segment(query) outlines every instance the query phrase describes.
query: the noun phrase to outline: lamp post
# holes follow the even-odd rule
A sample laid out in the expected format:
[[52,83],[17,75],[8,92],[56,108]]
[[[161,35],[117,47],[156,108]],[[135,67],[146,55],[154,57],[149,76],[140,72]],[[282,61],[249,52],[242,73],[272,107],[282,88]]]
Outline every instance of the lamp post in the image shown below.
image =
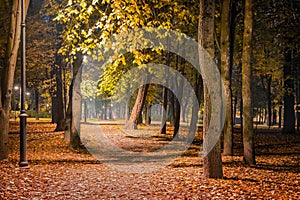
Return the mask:
[[[20,103],[21,97],[21,88],[18,86],[14,86],[14,90],[17,92],[19,92],[19,101]],[[15,103],[14,107],[15,112],[14,117],[16,121],[16,112],[17,108],[19,106],[19,102],[18,104],[18,106],[16,105]]]
[[21,48],[21,53],[22,57],[21,62],[21,102],[20,109],[21,107],[20,116],[20,158],[19,167],[26,168],[28,167],[27,155],[26,154],[27,149],[26,144],[27,146],[26,135],[26,122],[27,116],[25,108],[25,104],[26,76],[26,63],[25,42],[25,25],[26,27],[25,20],[26,16],[25,9],[25,0],[20,0],[21,2],[21,37],[22,35],[21,40],[22,43]]

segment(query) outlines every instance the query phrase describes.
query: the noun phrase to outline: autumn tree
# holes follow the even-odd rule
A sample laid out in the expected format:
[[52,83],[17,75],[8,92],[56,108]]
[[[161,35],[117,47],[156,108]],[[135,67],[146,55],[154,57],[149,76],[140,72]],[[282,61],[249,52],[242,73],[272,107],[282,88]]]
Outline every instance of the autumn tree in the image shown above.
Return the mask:
[[243,43],[242,72],[242,88],[243,110],[243,135],[244,155],[244,159],[245,163],[250,165],[255,164],[254,140],[253,124],[252,97],[252,92],[251,88],[252,82],[252,73],[251,60],[252,46],[251,41],[252,43],[253,21],[253,7],[252,9],[253,4],[252,0],[246,0],[245,3],[244,29]]
[[[199,46],[203,47],[208,53],[212,60],[215,56],[214,35],[214,26],[215,4],[213,1],[208,1],[200,0],[200,11],[198,31],[198,38]],[[221,150],[220,141],[218,138],[218,141],[212,149],[204,158],[203,169],[204,167],[204,176],[207,178],[222,178],[223,176],[221,154]],[[203,135],[204,139],[207,133],[208,135],[208,129],[211,119],[211,111],[211,101],[208,89],[204,82],[204,98]],[[199,59],[201,63],[201,58],[199,58]]]
[[230,15],[231,1],[229,0],[223,0],[222,4],[221,25],[221,74],[225,92],[226,102],[226,117],[223,131],[224,137],[224,145],[223,154],[226,155],[232,155],[233,153],[233,133],[232,110],[232,102],[231,79],[231,70],[230,57],[230,53],[234,53],[230,51]]
[[51,77],[52,65],[54,65],[55,47],[57,43],[57,32],[54,27],[54,22],[47,15],[41,14],[43,7],[43,2],[40,0],[31,1],[27,17],[27,50],[26,48],[27,56],[26,68],[27,76],[27,84],[30,89],[30,93],[34,93],[35,105],[34,107],[36,119],[39,119],[39,112],[41,105],[41,100],[46,96],[50,96],[52,84],[54,82]]
[[[10,26],[7,38],[6,56],[4,64],[0,70],[0,75],[1,73],[0,80],[0,96],[1,94],[0,103],[0,159],[7,158],[8,154],[8,141],[9,123],[9,119],[11,103],[11,97],[13,88],[14,76],[16,65],[21,33],[21,2],[17,0],[14,0],[9,2],[1,1],[2,6],[7,6],[10,11],[10,15],[9,26]],[[28,6],[30,1],[28,0],[24,2],[26,11],[27,13]],[[3,15],[8,11],[2,9]]]

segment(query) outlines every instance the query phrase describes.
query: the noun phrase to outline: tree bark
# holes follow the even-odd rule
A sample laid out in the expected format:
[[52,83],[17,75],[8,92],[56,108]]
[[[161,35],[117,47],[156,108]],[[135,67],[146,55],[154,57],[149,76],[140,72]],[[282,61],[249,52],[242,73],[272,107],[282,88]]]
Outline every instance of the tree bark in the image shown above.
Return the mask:
[[146,111],[146,118],[145,123],[147,126],[151,125],[151,106],[153,105],[149,105],[147,102]]
[[[142,111],[146,99],[147,91],[148,93],[149,84],[144,84],[139,88],[137,97],[133,108],[132,111],[130,118],[126,124],[124,129],[131,130],[137,129],[137,127],[140,115],[141,115]],[[148,81],[144,80],[143,79],[143,83],[145,83]],[[145,79],[147,79],[146,77]]]
[[15,70],[16,64],[18,51],[20,42],[21,28],[21,6],[18,0],[14,0],[12,3],[11,11],[10,30],[8,38],[7,52],[5,66],[1,69],[1,75],[0,100],[0,160],[8,157],[8,144],[9,122],[9,117],[11,106],[11,99],[14,77]]
[[[81,53],[77,53],[76,58],[73,64],[73,78],[70,86],[69,93],[69,104],[67,109],[66,128],[65,132],[65,136],[64,140],[69,142],[69,148],[77,148],[81,147],[81,143],[79,135],[80,130],[78,130],[81,117],[81,102],[80,87],[81,73],[80,69],[83,59],[83,57]],[[77,73],[79,77],[75,83],[75,77],[77,76]],[[77,116],[74,115],[76,112]],[[76,117],[78,120],[75,120]]]
[[237,124],[236,123],[236,119],[237,109],[237,98],[238,97],[234,96],[233,101],[233,125]]
[[173,138],[174,138],[178,137],[178,133],[180,125],[180,100],[174,96],[175,97],[174,100],[174,127]]
[[[208,53],[211,57],[213,59],[215,55],[214,54],[215,50],[214,45],[214,25],[215,5],[214,1],[200,0],[200,13],[198,31],[198,39],[199,45],[203,47]],[[211,151],[204,157],[203,167],[204,173],[205,178],[223,178],[221,154],[220,141],[219,139],[218,141]],[[211,102],[209,93],[208,89],[206,85],[204,85],[204,101],[203,134],[204,139],[207,133],[208,135],[208,129],[210,121],[211,111]],[[203,62],[203,59],[199,58],[200,62]]]
[[253,124],[252,103],[252,90],[251,92],[252,74],[251,60],[252,46],[251,46],[253,27],[253,12],[252,8],[253,4],[252,0],[245,0],[245,8],[244,27],[243,44],[242,67],[242,81],[243,117],[243,134],[244,156],[244,162],[249,165],[255,164],[254,140]]
[[167,113],[168,97],[168,91],[166,90],[169,90],[165,87],[163,87],[163,97],[162,112],[161,125],[161,129],[160,133],[162,134],[166,134],[166,127]]
[[282,105],[279,106],[278,116],[279,120],[278,118],[278,128],[281,128],[282,122]]
[[271,91],[271,87],[272,77],[271,75],[267,75],[267,118],[268,116],[267,120],[267,124],[269,128],[271,127],[272,123],[272,106]]
[[[174,99],[174,127],[173,138],[177,138],[180,125],[180,121],[181,105],[183,89],[183,80],[181,77],[178,77],[177,74],[174,81],[175,91],[177,91],[177,96],[173,95]],[[179,56],[176,55],[176,70],[181,71],[182,74],[184,74],[184,70],[183,69],[181,70],[179,66],[179,64],[183,64],[183,60],[181,60]],[[179,80],[177,79],[179,78]]]
[[169,100],[168,112],[170,124],[172,126],[176,125],[175,124],[175,109],[174,107],[175,101],[173,92],[170,90],[168,90],[168,99],[169,97],[168,101]]
[[290,64],[291,60],[292,60],[291,56],[291,52],[289,49],[285,54],[284,74],[285,81],[284,82],[285,89],[284,98],[284,105],[283,128],[282,132],[285,134],[294,134],[295,132],[295,117],[294,104],[295,99],[293,91],[294,91],[294,82],[292,78],[291,79],[292,73],[292,67]]
[[[199,104],[202,101],[203,97],[203,82],[202,77],[199,76],[201,75],[196,74],[196,80],[194,85],[193,86],[196,96],[197,96],[198,102]],[[192,134],[195,134],[197,130],[198,116],[198,114],[199,110],[194,107],[192,107],[192,116],[189,128],[189,137],[195,136]]]
[[224,138],[224,144],[223,155],[227,155],[228,156],[233,155],[233,142],[232,129],[233,125],[232,118],[232,101],[231,80],[231,76],[230,53],[230,37],[229,39],[230,33],[230,10],[231,1],[229,0],[223,0],[222,8],[221,25],[221,75],[224,87],[225,92],[226,106],[226,114],[224,126],[223,130]]
[[56,54],[55,59],[54,68],[56,80],[55,100],[56,102],[56,110],[53,112],[56,112],[56,119],[54,123],[58,124],[57,125],[55,131],[64,131],[65,129],[65,109],[63,97],[63,92],[62,73],[62,69],[63,59],[61,55]]

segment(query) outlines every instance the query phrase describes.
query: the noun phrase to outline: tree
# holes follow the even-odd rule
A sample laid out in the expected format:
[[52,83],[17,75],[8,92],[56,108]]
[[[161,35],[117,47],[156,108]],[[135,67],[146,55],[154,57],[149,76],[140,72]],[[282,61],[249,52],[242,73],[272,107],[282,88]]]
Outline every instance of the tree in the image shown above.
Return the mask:
[[168,89],[165,87],[163,87],[162,98],[163,103],[162,104],[162,111],[161,124],[161,128],[160,133],[162,134],[166,134],[166,127],[167,123],[166,125],[167,115],[167,108],[168,100],[167,102],[168,96]]
[[[142,85],[138,90],[138,94],[134,105],[132,110],[130,118],[127,123],[126,122],[125,128],[129,130],[137,129],[138,121],[145,103],[146,98],[149,87],[149,84],[147,84],[148,80],[147,76],[143,81]],[[147,73],[146,71],[145,73]]]
[[[0,75],[1,73],[0,80],[0,119],[0,159],[7,158],[8,154],[8,142],[9,122],[9,118],[11,106],[11,98],[13,86],[14,76],[16,65],[21,33],[21,6],[19,0],[12,0],[10,7],[11,11],[10,24],[10,28],[8,36],[6,52],[6,58],[4,66],[0,70]],[[28,6],[30,1],[28,0],[25,2],[26,12],[27,13]]]
[[[214,45],[214,25],[215,5],[214,1],[210,1],[200,0],[200,14],[198,30],[198,38],[199,46],[203,47],[208,53],[213,60],[215,53],[214,55],[215,50]],[[204,177],[209,178],[223,178],[222,165],[221,154],[220,139],[218,141],[211,151],[204,157],[204,161],[203,165],[204,171]],[[211,118],[211,102],[209,92],[207,87],[204,83],[204,106],[203,138],[207,133],[208,129]],[[200,62],[203,61],[199,57]]]
[[52,105],[55,111],[56,112],[52,112],[52,116],[53,116],[52,122],[57,124],[55,131],[64,131],[65,129],[65,109],[63,97],[63,89],[62,70],[63,64],[64,64],[62,55],[58,54],[56,54],[55,57],[55,62],[52,70],[54,71],[55,77],[56,88],[54,92],[56,94],[52,96]]
[[[160,1],[147,1],[149,2],[128,0],[124,1],[109,0],[105,1],[87,1],[75,1],[66,1],[60,10],[56,19],[63,23],[66,25],[63,34],[64,44],[60,51],[60,53],[74,55],[78,52],[82,52],[84,54],[92,54],[97,44],[104,43],[114,34],[125,30],[138,28],[148,26],[148,27],[167,28],[177,30],[181,28],[184,29],[187,27],[182,25],[194,23],[196,18],[195,15],[190,15],[191,6],[195,2],[170,1],[172,2]],[[145,59],[140,51],[133,51],[135,63],[144,63]],[[119,78],[123,73],[119,73],[114,80]],[[96,59],[102,56],[91,55]],[[132,112],[135,117],[139,115]],[[135,110],[139,111],[140,109]]]
[[69,93],[69,104],[67,109],[66,118],[66,127],[64,139],[69,142],[69,147],[72,148],[77,148],[81,147],[81,141],[79,135],[80,132],[79,127],[79,123],[81,115],[81,97],[80,90],[81,72],[81,68],[80,68],[83,61],[83,56],[81,53],[77,53],[76,57],[73,63],[73,77],[70,88]]
[[292,74],[292,70],[293,66],[291,64],[292,57],[292,53],[289,49],[285,54],[284,74],[285,79],[284,84],[285,89],[284,98],[284,116],[283,133],[288,134],[286,133],[291,133],[291,134],[295,133],[295,116],[294,105],[295,101],[294,90],[294,80],[291,78]]
[[229,0],[223,0],[222,4],[221,27],[221,73],[222,79],[224,86],[226,101],[226,115],[224,127],[223,131],[224,137],[224,144],[223,155],[232,155],[233,153],[233,138],[232,134],[233,129],[232,116],[232,102],[231,79],[231,74],[230,53],[230,39],[230,10],[231,1]]
[[[60,124],[57,119],[64,115],[64,109],[59,106],[59,102],[57,96],[59,96],[58,89],[59,87],[57,83],[62,83],[58,75],[61,69],[59,66],[62,58],[57,57],[58,43],[60,43],[59,36],[59,31],[57,30],[55,22],[53,22],[53,16],[47,14],[45,6],[42,0],[33,0],[30,4],[27,16],[27,50],[26,48],[27,58],[26,68],[27,76],[27,84],[31,91],[34,91],[35,95],[35,109],[36,119],[39,119],[39,112],[41,103],[42,100],[50,102],[52,96],[52,110],[56,110],[52,114],[53,122],[58,124],[57,130],[60,130]],[[17,70],[16,75],[19,75]]]
[[242,70],[242,88],[243,110],[243,134],[244,156],[244,162],[249,165],[255,164],[254,140],[253,124],[252,103],[252,92],[251,88],[252,80],[252,75],[251,58],[252,48],[251,41],[252,43],[253,21],[253,15],[252,0],[246,0],[245,3],[244,29],[243,42]]

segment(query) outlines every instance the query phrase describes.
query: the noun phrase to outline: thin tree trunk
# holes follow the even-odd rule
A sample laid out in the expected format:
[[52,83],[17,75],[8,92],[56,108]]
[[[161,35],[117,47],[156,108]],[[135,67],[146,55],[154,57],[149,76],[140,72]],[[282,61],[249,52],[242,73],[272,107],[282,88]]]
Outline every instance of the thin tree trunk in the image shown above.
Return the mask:
[[104,106],[103,119],[106,120],[107,120],[107,100],[104,100]]
[[170,125],[173,126],[175,125],[175,109],[174,107],[175,101],[173,92],[170,90],[168,90],[169,106],[169,110],[168,110]]
[[294,93],[290,91],[294,91],[294,82],[292,78],[291,79],[292,73],[292,67],[290,64],[292,58],[291,57],[291,52],[292,51],[288,50],[285,55],[285,59],[284,70],[284,76],[285,80],[284,83],[285,87],[284,102],[284,109],[283,126],[283,130],[282,130],[284,134],[294,134],[295,132],[295,115],[294,106],[295,100]]
[[[199,103],[202,101],[203,97],[203,82],[201,77],[199,76],[201,75],[196,74],[196,79],[195,83],[193,87]],[[194,107],[192,107],[192,116],[189,129],[189,135],[190,137],[195,136],[191,134],[195,134],[197,130],[198,116],[198,114],[199,110]]]
[[126,89],[126,94],[128,95],[126,99],[128,100],[125,102],[125,123],[127,123],[127,122],[130,118],[130,107],[129,102],[130,94],[129,92],[130,88],[129,83]]
[[272,119],[273,117],[272,121],[272,125],[276,125],[277,121],[277,112],[275,108],[273,106],[273,110]]
[[181,120],[184,124],[186,121],[186,110],[188,105],[187,101],[185,101],[181,104],[183,104],[182,107],[181,112],[181,116],[182,120]]
[[35,89],[35,116],[36,120],[39,120],[39,116],[40,104],[39,97],[39,93],[38,89]]
[[278,124],[278,128],[281,128],[282,120],[282,107],[280,104],[278,113],[279,119]]
[[267,114],[268,118],[267,123],[269,128],[271,127],[272,123],[272,105],[271,92],[271,88],[272,76],[270,75],[271,76],[267,76]]
[[236,119],[237,109],[237,97],[236,96],[232,99],[234,99],[233,108],[233,125],[237,124],[236,123]]
[[[162,134],[166,134],[167,120],[167,116],[168,98],[168,88],[164,87],[163,88],[163,99],[162,110],[161,125],[161,129],[160,133]],[[171,62],[170,56],[170,52],[166,52],[166,66],[169,66]],[[167,68],[165,72],[166,78],[166,82],[168,82],[169,81],[168,76],[169,73],[168,68]],[[168,46],[169,44],[169,39],[168,41]]]
[[[79,71],[83,60],[83,57],[81,53],[77,53],[77,57],[74,62],[73,65],[73,77],[69,91],[69,103],[67,111],[66,127],[65,134],[65,140],[70,142],[69,143],[69,147],[72,148],[77,148],[81,147],[81,143],[79,135],[80,129],[79,131],[79,126],[81,115],[81,101],[80,88],[81,72]],[[78,73],[78,77],[79,76],[76,82],[74,81]],[[76,113],[76,115],[73,114]]]
[[[125,128],[129,130],[137,129],[137,127],[140,115],[141,115],[142,111],[146,99],[147,91],[148,93],[149,84],[143,84],[140,88],[139,88],[137,97],[133,108],[132,111],[130,118],[127,123],[126,122]],[[144,80],[144,83],[148,82],[145,80]]]
[[[215,5],[214,1],[200,0],[200,13],[198,31],[198,37],[199,45],[205,49],[209,54],[213,59],[215,50],[214,45],[214,23],[215,9]],[[212,149],[204,158],[203,164],[204,172],[204,177],[209,178],[221,178],[223,177],[221,156],[220,139]],[[206,85],[204,85],[204,108],[203,137],[205,138],[208,133],[208,129],[210,122],[211,118],[211,102],[209,93],[208,89]],[[204,59],[199,58],[200,62]]]
[[179,99],[175,97],[174,102],[174,116],[175,114],[174,121],[174,127],[173,138],[174,138],[178,137],[178,133],[180,125],[180,101]]
[[[177,92],[177,96],[176,98],[174,94],[174,111],[175,115],[174,126],[173,138],[174,138],[178,137],[178,133],[180,126],[180,120],[181,106],[183,90],[183,86],[184,82],[183,83],[183,78],[179,77],[179,81],[178,82],[178,78],[176,75],[176,84],[175,82]],[[176,56],[176,69],[180,71],[181,71],[182,74],[184,74],[184,69],[179,69],[179,63],[182,64],[183,64],[183,60],[178,56]]]
[[243,116],[243,134],[244,156],[244,162],[249,165],[255,164],[254,140],[253,124],[252,103],[252,93],[251,89],[252,77],[251,56],[252,48],[251,43],[252,39],[253,21],[253,15],[252,4],[253,4],[252,0],[245,0],[245,7],[244,30],[243,42],[242,69],[242,82]]
[[151,106],[153,105],[149,105],[147,102],[146,111],[146,118],[145,123],[148,127],[151,123]]
[[223,130],[224,138],[224,144],[223,155],[225,155],[229,156],[233,154],[233,147],[232,126],[233,126],[232,119],[232,100],[231,83],[231,79],[230,56],[230,43],[229,39],[230,33],[230,4],[231,4],[230,0],[223,0],[222,8],[221,27],[221,74],[225,92],[226,106],[226,113],[225,122]]
[[54,70],[56,81],[55,99],[56,103],[56,110],[53,111],[56,112],[56,119],[55,123],[57,124],[55,131],[64,131],[65,129],[65,112],[64,107],[65,109],[63,98],[63,92],[62,73],[62,66],[63,62],[62,59],[63,59],[61,55],[56,54]]
[[166,134],[166,125],[167,115],[168,95],[167,97],[168,91],[166,90],[169,90],[165,87],[163,87],[163,97],[162,112],[161,125],[162,127],[160,133],[162,134]]

